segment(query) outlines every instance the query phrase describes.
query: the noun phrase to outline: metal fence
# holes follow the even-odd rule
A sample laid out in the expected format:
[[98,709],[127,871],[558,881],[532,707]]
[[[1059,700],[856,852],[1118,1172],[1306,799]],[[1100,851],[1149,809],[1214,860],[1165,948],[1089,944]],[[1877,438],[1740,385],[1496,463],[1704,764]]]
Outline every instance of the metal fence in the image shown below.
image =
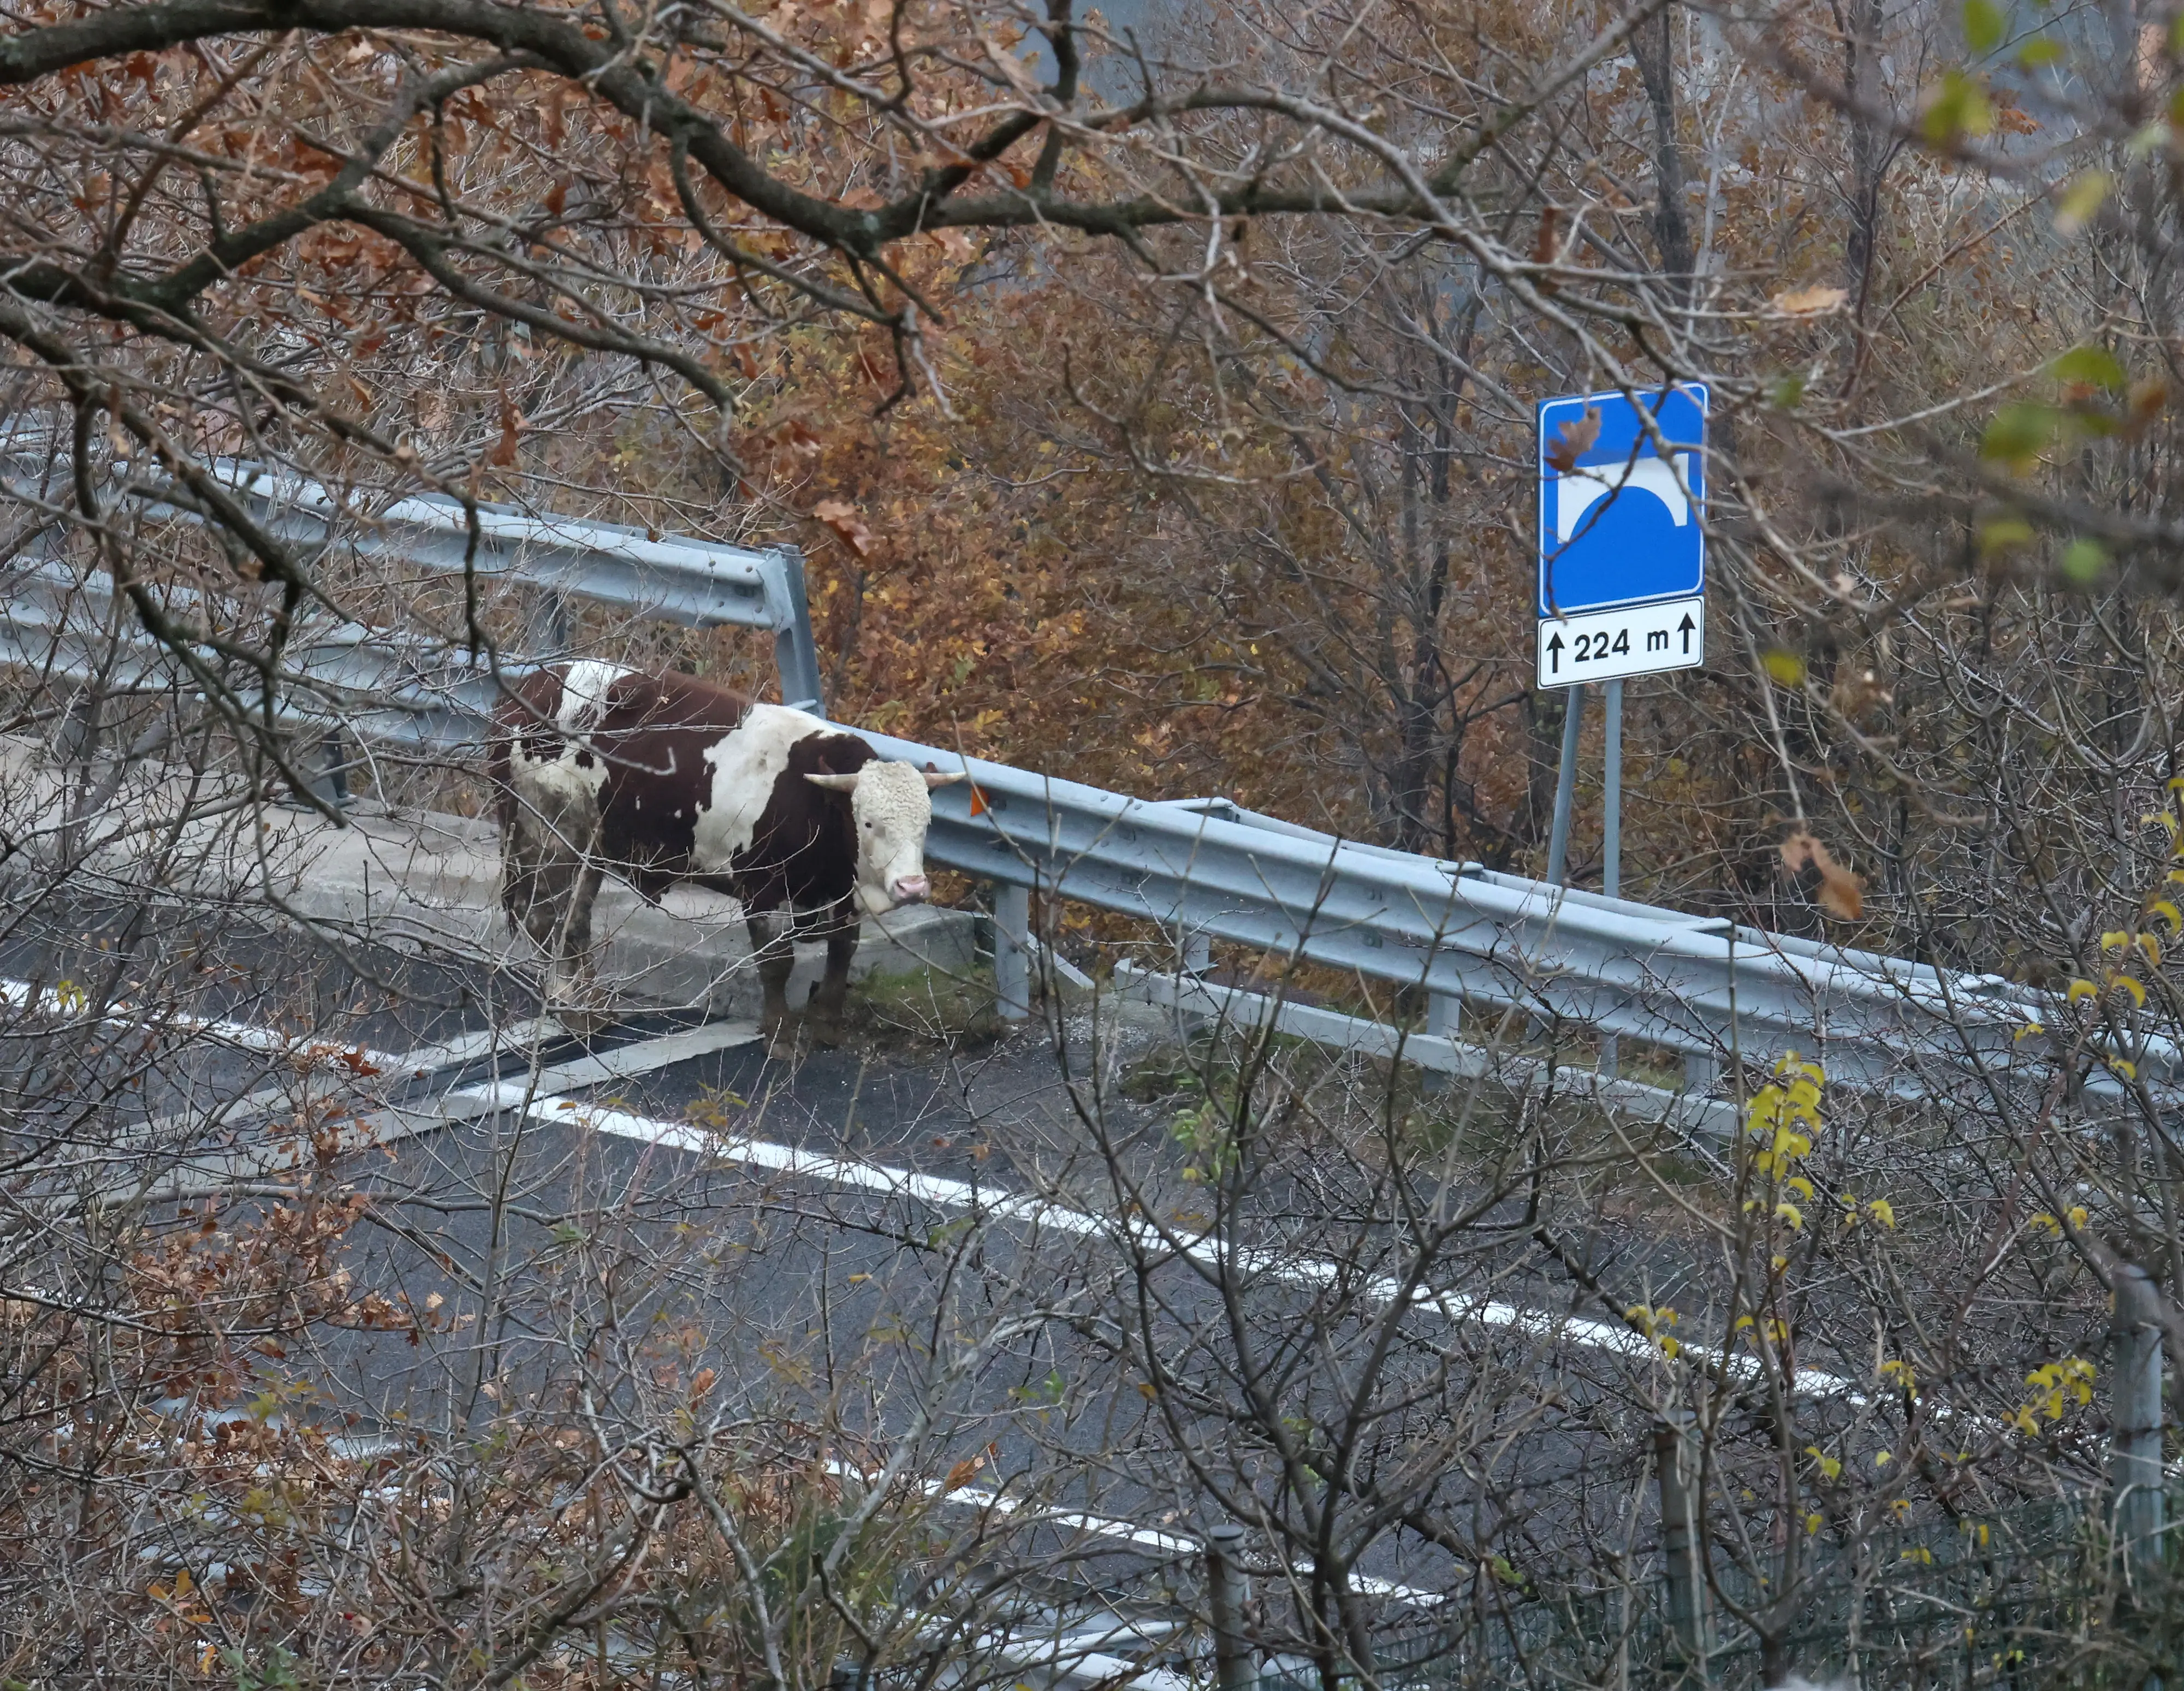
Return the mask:
[[[2046,1006],[1998,975],[1970,975],[1825,943],[1351,841],[1213,800],[1146,801],[866,730],[855,729],[888,756],[971,773],[971,782],[936,791],[930,857],[1006,890],[998,905],[1004,936],[1028,935],[1027,895],[1075,901],[1160,924],[1188,948],[1212,938],[1241,943],[1263,954],[1330,966],[1390,987],[1418,989],[1441,1006],[1427,1021],[1433,1035],[1455,1030],[1461,1005],[1496,1007],[1680,1053],[1690,1079],[1703,1085],[1732,1055],[1760,1065],[1791,1049],[1821,1058],[1830,1080],[1930,1100],[1978,1102],[2021,1071],[2047,1076]],[[2171,1078],[2174,1049],[2150,1038],[2122,1054],[2151,1080]],[[2087,1087],[2113,1092],[2120,1083],[2097,1069]]]
[[[1682,1058],[1687,1088],[1703,1093],[1732,1058],[1761,1065],[1791,1050],[1820,1058],[1831,1079],[1926,1100],[1981,1102],[2020,1072],[2048,1074],[2048,1006],[1997,975],[1969,974],[1348,840],[1212,799],[1148,801],[858,728],[885,756],[972,773],[972,782],[937,792],[929,857],[994,885],[1002,1013],[1022,1017],[1030,1007],[1030,896],[1077,901],[1162,924],[1177,940],[1184,968],[1168,991],[1195,990],[1210,940],[1234,941],[1268,957],[1323,964],[1386,987],[1414,989],[1429,1006],[1421,1041],[1448,1045],[1466,1010],[1517,1011],[1531,1024],[1645,1045]],[[760,552],[486,506],[476,523],[457,502],[413,497],[373,513],[358,512],[320,485],[224,462],[213,467],[269,527],[292,540],[398,557],[434,570],[472,568],[676,621],[758,628],[775,633],[784,698],[816,702],[818,679],[799,556],[785,548]],[[282,711],[329,731],[454,751],[479,744],[498,691],[495,676],[476,664],[350,625],[299,630],[283,677]],[[0,660],[75,675],[121,656],[150,678],[167,660],[89,579],[47,558],[9,571]],[[2115,1052],[2153,1085],[2174,1081],[2176,1050],[2150,1037]],[[147,508],[194,517],[170,488],[153,488]],[[2084,1085],[2112,1094],[2120,1084],[2096,1063]]]

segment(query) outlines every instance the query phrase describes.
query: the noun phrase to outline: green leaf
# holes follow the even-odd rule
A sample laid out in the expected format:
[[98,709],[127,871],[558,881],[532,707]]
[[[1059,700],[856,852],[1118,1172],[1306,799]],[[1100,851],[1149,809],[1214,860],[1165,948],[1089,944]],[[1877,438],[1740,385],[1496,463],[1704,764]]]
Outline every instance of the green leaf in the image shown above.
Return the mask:
[[1962,14],[1964,32],[1969,47],[1975,55],[1984,56],[1995,51],[2002,43],[2007,33],[2007,23],[2002,9],[1992,0],[1965,0]]
[[1922,103],[1921,130],[1928,142],[1945,147],[1964,137],[1978,138],[1991,134],[1994,120],[1993,108],[1983,81],[1959,69],[1952,69],[1927,90]]
[[2017,55],[2019,64],[2027,70],[2037,70],[2061,63],[2066,57],[2065,50],[2060,42],[2050,36],[2042,36],[2035,37],[2025,43]]
[[1991,421],[1982,438],[1980,455],[1986,460],[2002,463],[2015,473],[2025,474],[2036,466],[2042,453],[2056,436],[2061,414],[2052,405],[2021,402],[2003,407]]
[[2055,231],[2067,238],[2079,234],[2092,222],[2113,186],[2113,176],[2105,170],[2096,169],[2082,171],[2058,195],[2053,221]]
[[2109,559],[2106,549],[2098,542],[2088,538],[2081,538],[2072,542],[2065,550],[2060,561],[2060,570],[2064,578],[2076,587],[2089,587],[2099,579],[2108,568]]
[[1791,373],[1779,377],[1772,383],[1769,391],[1769,404],[1774,409],[1786,411],[1796,409],[1804,397],[1808,384],[1807,379],[1802,374]]
[[1772,648],[1763,654],[1762,661],[1766,672],[1777,684],[1786,688],[1796,687],[1802,682],[1806,674],[1806,663],[1797,654],[1779,648]]
[[2053,373],[2060,382],[2086,385],[2118,393],[2127,386],[2127,375],[2118,360],[2104,348],[2084,344],[2064,354],[2051,366]]
[[1984,555],[2028,544],[2035,537],[2035,532],[2031,524],[2020,516],[2008,515],[1991,518],[1979,527],[1977,534],[1979,548]]

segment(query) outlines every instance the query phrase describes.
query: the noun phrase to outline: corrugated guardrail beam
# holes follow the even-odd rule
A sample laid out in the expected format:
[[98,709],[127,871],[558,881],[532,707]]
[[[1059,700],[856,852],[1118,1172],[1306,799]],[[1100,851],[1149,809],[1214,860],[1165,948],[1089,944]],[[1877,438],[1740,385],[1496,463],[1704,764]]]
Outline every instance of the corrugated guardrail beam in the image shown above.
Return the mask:
[[[499,690],[488,666],[439,646],[420,644],[354,624],[328,622],[317,629],[306,623],[285,652],[276,718],[348,732],[361,739],[421,751],[460,754],[482,748]],[[103,577],[81,581],[63,564],[43,563],[16,566],[0,576],[7,606],[0,623],[0,663],[78,682],[98,677],[113,688],[196,690],[198,684],[176,656],[142,632],[125,613],[119,618]],[[201,614],[194,598],[177,594],[177,610],[185,616]],[[260,678],[245,671],[237,684],[254,695]],[[216,670],[225,661],[209,649],[199,655]],[[521,674],[527,664],[504,664],[504,674]]]
[[[1964,974],[1353,842],[1212,800],[1139,801],[852,727],[889,756],[972,773],[973,783],[935,793],[933,860],[1010,888],[1035,890],[1159,923],[1187,940],[1214,936],[1452,1000],[1479,1000],[1682,1052],[1702,1066],[1733,1052],[1759,1063],[1791,1049],[1820,1056],[1833,1078],[1925,1097],[1983,1102],[1985,1085],[2024,1063],[2045,1078],[2050,1054],[2043,1038],[2024,1036],[2045,1007],[1997,976]],[[497,695],[489,672],[368,630],[332,627],[298,642],[292,656],[290,713],[375,739],[453,750],[476,746]],[[511,572],[666,617],[677,614],[658,583],[675,575],[680,543],[495,511],[495,542]],[[114,655],[100,615],[85,615],[86,585],[57,564],[12,571],[1,657],[86,674]],[[404,501],[361,544],[414,559],[461,561],[460,506]],[[722,589],[714,619],[762,626],[786,611],[760,554],[683,578],[684,587]],[[252,494],[292,538],[323,537],[341,514],[294,486],[265,485]],[[2173,1046],[2150,1040],[2127,1055],[2147,1079],[2172,1085],[2179,1063]],[[155,646],[139,634],[120,654],[149,677],[170,675]],[[2096,1064],[2085,1084],[2110,1092],[2119,1083]],[[602,557],[629,571],[617,588]]]
[[[314,547],[338,543],[365,556],[387,556],[446,573],[476,572],[617,606],[641,617],[699,627],[735,626],[773,632],[783,700],[803,709],[820,708],[821,678],[810,621],[801,555],[794,547],[749,548],[477,502],[475,543],[462,502],[433,494],[410,494],[380,509],[359,509],[321,483],[236,460],[214,460],[207,466],[269,533],[290,544]],[[179,494],[166,499],[136,484],[136,508],[145,515],[201,522],[203,515]],[[114,472],[116,489],[131,488],[129,466]],[[157,477],[152,486],[172,494],[176,484]],[[30,461],[20,440],[13,449],[18,461]]]
[[[1503,874],[1351,843],[1212,801],[1143,801],[865,730],[856,728],[886,756],[972,773],[972,783],[937,790],[929,857],[972,875],[1143,918],[1183,935],[1206,935],[1438,995],[1486,1001],[1715,1061],[1730,1051],[1761,1063],[1791,1050],[1820,1057],[1831,1078],[1925,1097],[1984,1102],[1983,1084],[2023,1063],[2048,1072],[2043,1041],[2023,1036],[2042,1007],[1998,976],[1971,976]],[[2162,1044],[2131,1054],[2145,1074],[2170,1074],[2175,1052]],[[2117,1084],[2097,1069],[2087,1084],[2110,1091]]]

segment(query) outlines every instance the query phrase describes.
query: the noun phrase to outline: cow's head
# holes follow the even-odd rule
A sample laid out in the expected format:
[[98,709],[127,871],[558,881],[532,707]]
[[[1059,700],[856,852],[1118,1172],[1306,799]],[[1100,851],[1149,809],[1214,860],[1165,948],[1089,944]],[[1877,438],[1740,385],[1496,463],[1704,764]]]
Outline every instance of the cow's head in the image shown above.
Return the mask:
[[866,912],[878,916],[903,905],[923,902],[931,890],[923,862],[923,851],[931,818],[930,790],[967,779],[963,773],[941,774],[920,770],[910,763],[876,760],[850,773],[808,773],[806,779],[820,787],[850,794],[857,846],[855,896]]

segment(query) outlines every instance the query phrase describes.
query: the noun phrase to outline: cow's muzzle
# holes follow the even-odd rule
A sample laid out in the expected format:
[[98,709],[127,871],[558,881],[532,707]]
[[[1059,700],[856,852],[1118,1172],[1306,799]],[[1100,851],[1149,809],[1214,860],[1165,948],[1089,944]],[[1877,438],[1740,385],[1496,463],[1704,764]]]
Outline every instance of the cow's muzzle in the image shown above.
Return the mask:
[[930,896],[930,881],[926,875],[897,877],[890,885],[890,892],[897,906],[924,903]]

